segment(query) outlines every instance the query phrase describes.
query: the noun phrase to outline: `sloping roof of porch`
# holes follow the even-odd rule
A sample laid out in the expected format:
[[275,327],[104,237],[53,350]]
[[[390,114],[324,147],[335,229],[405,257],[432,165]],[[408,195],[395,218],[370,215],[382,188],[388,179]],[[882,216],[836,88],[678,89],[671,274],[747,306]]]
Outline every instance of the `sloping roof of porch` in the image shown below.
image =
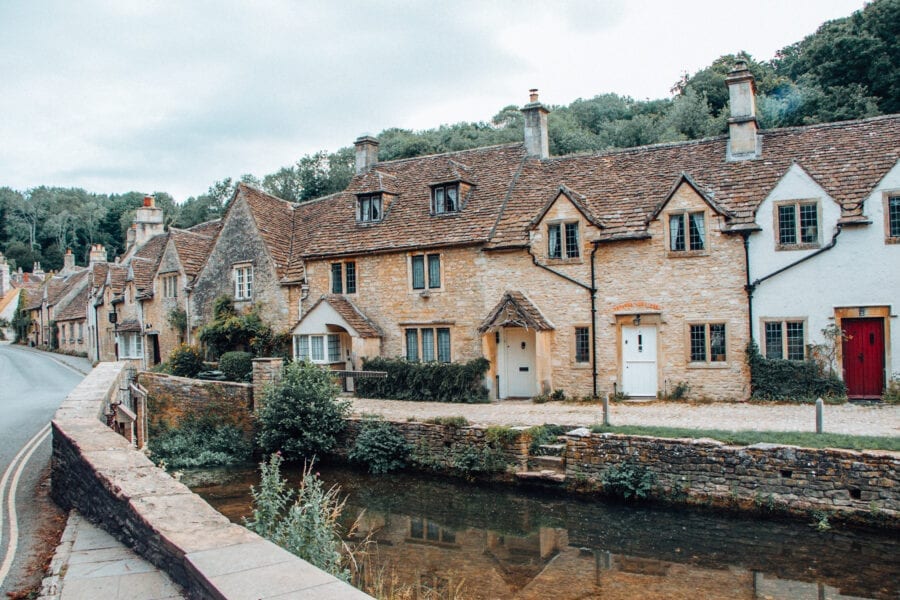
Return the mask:
[[383,337],[383,333],[379,326],[372,321],[346,297],[339,295],[323,295],[304,315],[294,326],[292,330],[297,328],[308,318],[324,303],[328,304],[348,326],[356,332],[361,338],[378,338]]
[[540,331],[556,329],[553,325],[547,320],[536,306],[522,293],[518,291],[507,291],[479,328],[479,332],[483,334],[491,330],[506,326],[530,328]]

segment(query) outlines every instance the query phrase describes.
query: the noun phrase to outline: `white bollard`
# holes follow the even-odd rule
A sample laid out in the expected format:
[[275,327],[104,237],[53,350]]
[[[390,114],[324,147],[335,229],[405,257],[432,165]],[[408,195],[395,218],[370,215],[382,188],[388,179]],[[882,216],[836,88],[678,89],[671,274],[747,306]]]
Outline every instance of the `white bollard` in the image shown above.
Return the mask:
[[609,426],[609,392],[603,398],[603,426]]
[[824,414],[824,403],[821,397],[816,400],[816,433],[820,434],[823,433],[824,427],[823,428]]

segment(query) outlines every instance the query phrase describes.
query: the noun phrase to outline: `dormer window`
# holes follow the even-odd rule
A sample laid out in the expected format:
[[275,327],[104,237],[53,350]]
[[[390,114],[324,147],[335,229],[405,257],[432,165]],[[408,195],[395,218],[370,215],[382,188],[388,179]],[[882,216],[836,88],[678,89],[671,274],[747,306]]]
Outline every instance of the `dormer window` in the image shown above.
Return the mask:
[[381,220],[383,215],[382,208],[382,195],[380,194],[368,194],[358,196],[357,219],[358,222],[377,222]]
[[548,258],[553,259],[564,259],[580,258],[580,248],[577,222],[568,222],[566,223],[552,223],[548,225]]
[[440,214],[457,212],[460,210],[459,195],[459,183],[445,184],[432,187],[432,205],[431,209],[433,214]]
[[703,212],[669,214],[669,251],[674,252],[698,252],[706,249],[706,239],[705,216]]
[[819,246],[819,227],[818,202],[795,202],[779,203],[776,208],[777,226],[777,249],[782,250],[813,248]]

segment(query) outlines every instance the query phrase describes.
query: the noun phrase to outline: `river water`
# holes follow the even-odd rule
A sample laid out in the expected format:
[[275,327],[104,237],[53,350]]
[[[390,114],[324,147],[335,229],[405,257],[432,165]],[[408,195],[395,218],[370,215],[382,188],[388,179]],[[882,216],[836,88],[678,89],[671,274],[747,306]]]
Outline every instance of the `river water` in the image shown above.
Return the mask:
[[[683,509],[632,507],[517,488],[469,484],[456,480],[401,474],[373,476],[343,467],[319,465],[317,469],[327,484],[337,484],[348,497],[343,519],[346,525],[357,519],[355,542],[368,535],[371,541],[365,562],[363,588],[384,598],[561,600],[576,599],[757,599],[812,600],[857,598],[900,599],[900,540],[893,534],[835,528],[823,532],[806,523],[762,520]],[[255,469],[189,473],[185,481],[224,515],[237,522],[250,513],[249,485],[259,485]],[[290,481],[297,481],[301,475],[296,471],[284,472]]]

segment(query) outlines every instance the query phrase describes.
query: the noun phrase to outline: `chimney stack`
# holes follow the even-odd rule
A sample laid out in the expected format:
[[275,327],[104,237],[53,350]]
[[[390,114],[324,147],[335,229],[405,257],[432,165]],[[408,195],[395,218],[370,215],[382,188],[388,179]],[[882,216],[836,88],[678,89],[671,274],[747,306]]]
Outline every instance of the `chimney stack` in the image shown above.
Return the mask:
[[63,273],[70,273],[74,271],[75,267],[75,258],[72,252],[71,248],[67,248],[64,256],[64,260]]
[[154,236],[164,233],[164,222],[163,211],[156,206],[154,196],[150,195],[146,195],[143,200],[143,206],[137,209],[134,220],[135,232],[134,245],[141,246]]
[[375,165],[378,161],[378,151],[379,143],[375,137],[364,134],[357,139],[354,144],[356,150],[355,171],[357,175],[365,173]]
[[102,244],[92,244],[89,257],[89,263],[91,266],[98,263],[104,263],[108,261],[107,252],[105,248]]
[[524,143],[528,156],[546,160],[549,156],[549,144],[547,118],[549,110],[538,101],[538,89],[529,89],[529,103],[520,110],[525,116],[524,135]]
[[4,297],[7,292],[11,289],[10,279],[10,271],[8,262],[2,253],[0,253],[0,298]]
[[761,150],[761,138],[757,135],[758,125],[756,116],[755,81],[744,60],[739,59],[725,80],[729,90],[730,117],[728,121],[729,125],[729,137],[727,151],[727,160],[734,161],[753,159],[759,157]]

